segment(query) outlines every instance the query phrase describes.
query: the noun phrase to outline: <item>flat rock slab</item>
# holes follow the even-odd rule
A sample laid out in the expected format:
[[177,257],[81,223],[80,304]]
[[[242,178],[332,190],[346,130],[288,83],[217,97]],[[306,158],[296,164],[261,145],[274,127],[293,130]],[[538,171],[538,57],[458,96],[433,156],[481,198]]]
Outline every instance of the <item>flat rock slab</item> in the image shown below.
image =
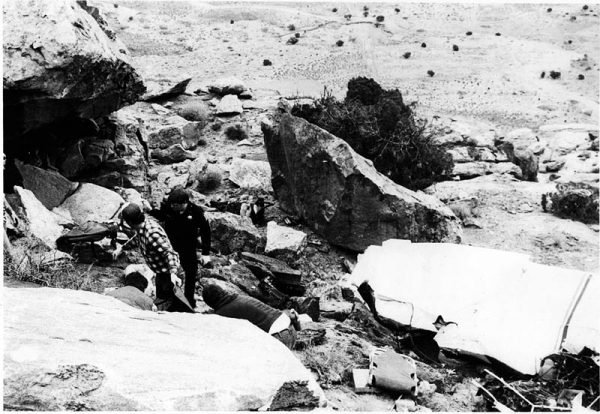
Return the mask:
[[280,260],[263,255],[246,252],[242,252],[241,255],[246,260],[264,265],[266,267],[274,274],[276,278],[295,283],[300,283],[302,276],[301,271],[293,269],[284,262]]
[[88,221],[106,222],[111,220],[125,201],[118,193],[97,185],[88,183],[82,183],[77,191],[65,200],[60,207],[69,211],[75,223],[80,225]]
[[267,241],[265,249],[265,253],[288,253],[296,254],[302,251],[306,247],[307,241],[307,236],[304,232],[287,227],[279,225],[273,221],[267,222]]
[[23,187],[33,192],[36,197],[46,208],[50,210],[58,206],[71,194],[77,189],[78,184],[69,180],[57,172],[45,170],[35,166],[25,164],[16,159],[15,164],[19,171],[23,180]]
[[35,196],[31,191],[15,185],[15,191],[18,196],[27,220],[29,232],[44,243],[48,247],[53,249],[56,248],[56,239],[61,236],[63,229],[58,223],[54,214],[44,207],[44,206]]
[[283,410],[295,408],[312,408],[324,403],[323,393],[309,372],[284,345],[247,321],[200,314],[156,313],[135,309],[113,298],[89,292],[46,288],[32,289],[23,288],[17,289],[5,288],[3,297],[7,312],[4,323],[4,404],[15,408],[40,410],[113,409],[167,411],[175,410],[214,411],[256,410],[262,407]]

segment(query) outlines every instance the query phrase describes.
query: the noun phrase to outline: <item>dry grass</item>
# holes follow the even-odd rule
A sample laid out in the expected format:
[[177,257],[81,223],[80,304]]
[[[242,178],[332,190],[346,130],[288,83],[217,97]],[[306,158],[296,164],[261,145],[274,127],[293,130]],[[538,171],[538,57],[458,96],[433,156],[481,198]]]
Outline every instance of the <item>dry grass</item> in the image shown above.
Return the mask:
[[89,265],[86,270],[82,271],[72,262],[63,261],[48,265],[44,265],[30,261],[30,266],[26,269],[22,266],[18,266],[8,255],[4,255],[4,278],[18,281],[34,283],[46,287],[91,291],[99,291],[98,283],[92,278],[90,272],[93,265]]

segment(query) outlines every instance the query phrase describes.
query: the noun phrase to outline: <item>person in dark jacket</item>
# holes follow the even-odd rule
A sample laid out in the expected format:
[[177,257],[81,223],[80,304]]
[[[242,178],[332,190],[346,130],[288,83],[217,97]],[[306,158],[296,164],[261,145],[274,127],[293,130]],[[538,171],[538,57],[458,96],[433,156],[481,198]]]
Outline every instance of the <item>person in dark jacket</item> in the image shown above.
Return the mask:
[[150,297],[144,293],[149,284],[147,278],[138,272],[133,272],[125,276],[124,282],[125,286],[106,293],[107,296],[113,297],[133,307],[144,310],[156,310],[156,307]]
[[181,265],[185,273],[184,294],[192,306],[196,306],[194,295],[197,277],[198,267],[197,249],[201,243],[202,254],[201,263],[206,266],[210,261],[211,233],[210,226],[204,215],[203,209],[190,201],[188,193],[184,189],[176,188],[171,191],[166,201],[162,203],[160,210],[155,210],[151,214],[164,223],[164,228],[174,249],[179,255]]
[[227,292],[219,286],[215,284],[210,284],[203,289],[203,298],[206,304],[214,309],[215,313],[221,316],[240,319],[245,319],[271,335],[277,339],[290,349],[293,349],[296,341],[297,335],[296,331],[301,329],[298,320],[297,315],[292,309],[289,314],[273,308],[250,296]]

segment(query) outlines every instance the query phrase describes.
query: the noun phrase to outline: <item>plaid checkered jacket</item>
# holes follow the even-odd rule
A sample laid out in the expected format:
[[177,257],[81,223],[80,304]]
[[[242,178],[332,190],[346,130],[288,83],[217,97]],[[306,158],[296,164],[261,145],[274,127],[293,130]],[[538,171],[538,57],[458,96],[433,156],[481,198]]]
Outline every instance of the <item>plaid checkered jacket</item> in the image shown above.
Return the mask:
[[147,216],[142,224],[141,228],[136,230],[137,236],[135,242],[145,259],[149,267],[157,274],[169,274],[177,277],[180,264],[178,255],[174,250],[163,228],[152,218]]

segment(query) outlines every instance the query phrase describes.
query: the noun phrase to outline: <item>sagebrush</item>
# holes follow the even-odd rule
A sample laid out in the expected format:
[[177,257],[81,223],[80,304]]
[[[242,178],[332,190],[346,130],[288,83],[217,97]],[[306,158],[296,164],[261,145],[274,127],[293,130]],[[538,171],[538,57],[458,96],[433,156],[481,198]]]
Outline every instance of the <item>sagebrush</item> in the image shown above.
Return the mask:
[[560,217],[573,219],[584,223],[595,224],[599,224],[599,217],[600,213],[599,204],[599,193],[598,189],[588,185],[582,184],[558,184],[556,192],[547,193],[542,195],[542,206],[544,211],[548,211]]
[[451,155],[433,142],[433,135],[426,133],[426,122],[415,117],[411,108],[403,103],[402,96],[398,90],[385,90],[373,79],[360,77],[349,80],[346,98],[341,102],[326,90],[322,96],[311,105],[293,105],[292,114],[301,117],[346,141],[357,153],[373,161],[375,168],[397,183],[413,190],[422,189],[437,181],[447,179],[454,166]]

